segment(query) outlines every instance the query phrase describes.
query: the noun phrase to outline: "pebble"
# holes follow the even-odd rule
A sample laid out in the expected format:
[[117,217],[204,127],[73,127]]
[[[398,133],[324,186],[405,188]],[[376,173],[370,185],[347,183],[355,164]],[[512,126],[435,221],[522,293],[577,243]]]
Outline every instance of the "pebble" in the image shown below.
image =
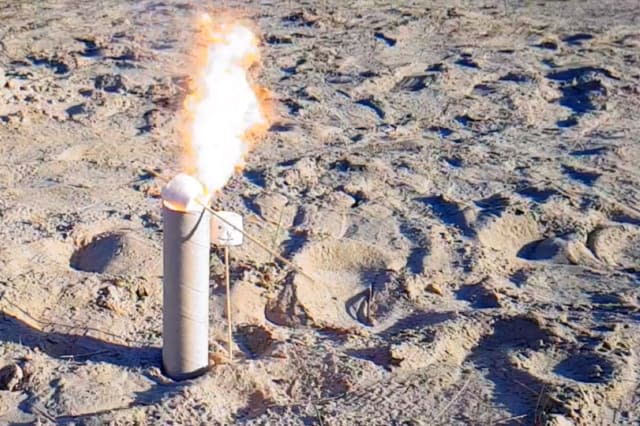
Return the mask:
[[10,364],[5,366],[0,369],[0,390],[12,391],[17,390],[22,381],[24,377],[24,374],[20,366],[16,364]]
[[445,295],[442,289],[439,285],[431,283],[426,286],[426,290],[431,293],[441,296]]

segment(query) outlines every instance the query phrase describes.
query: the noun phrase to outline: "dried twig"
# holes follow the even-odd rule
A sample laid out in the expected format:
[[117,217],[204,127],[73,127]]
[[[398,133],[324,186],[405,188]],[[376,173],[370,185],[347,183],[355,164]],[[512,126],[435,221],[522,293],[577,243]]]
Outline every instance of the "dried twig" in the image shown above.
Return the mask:
[[320,412],[318,408],[315,404],[312,404],[313,407],[316,414],[317,419],[320,426],[324,426],[324,423]]
[[507,418],[500,419],[494,422],[495,425],[509,423],[518,420],[518,424],[520,420],[525,418],[529,416],[527,414],[523,414],[523,415],[512,416]]
[[278,219],[276,231],[275,231],[273,240],[272,244],[272,248],[275,249],[276,245],[277,245],[278,239],[280,233],[284,211],[284,206],[283,206],[280,211],[279,217]]
[[60,358],[65,359],[71,359],[80,358],[97,355],[103,354],[111,352],[110,350],[98,350],[100,351],[88,352],[90,353],[74,354],[62,355],[58,357]]
[[537,401],[534,413],[534,417],[536,420],[542,415],[539,412],[540,407],[544,393],[547,384],[543,384],[537,399]]
[[457,400],[463,393],[470,381],[471,377],[471,375],[469,375],[469,376],[463,385],[454,396],[447,404],[432,420],[436,421],[442,417],[445,413]]
[[54,422],[56,422],[57,419],[49,414],[44,408],[40,408],[36,406],[33,406],[32,409],[34,412],[44,417],[48,420]]

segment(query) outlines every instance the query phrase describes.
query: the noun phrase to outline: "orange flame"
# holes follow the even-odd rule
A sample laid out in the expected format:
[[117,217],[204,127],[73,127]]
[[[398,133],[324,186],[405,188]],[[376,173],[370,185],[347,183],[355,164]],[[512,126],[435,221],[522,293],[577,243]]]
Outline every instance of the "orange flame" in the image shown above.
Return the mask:
[[194,65],[197,71],[190,82],[189,92],[184,101],[182,117],[181,136],[184,148],[184,170],[202,183],[208,196],[221,189],[234,172],[242,168],[246,154],[269,127],[267,104],[269,91],[253,82],[251,74],[259,63],[258,39],[248,26],[235,22],[215,24],[209,14],[202,14],[197,21],[198,38]]

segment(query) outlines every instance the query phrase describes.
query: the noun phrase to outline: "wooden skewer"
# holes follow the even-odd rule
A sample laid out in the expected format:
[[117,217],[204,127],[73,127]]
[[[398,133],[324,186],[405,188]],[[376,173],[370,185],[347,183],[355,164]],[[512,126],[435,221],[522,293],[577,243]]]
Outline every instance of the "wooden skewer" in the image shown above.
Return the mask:
[[229,247],[225,245],[224,249],[225,267],[225,278],[227,305],[228,336],[228,350],[229,362],[232,363],[233,362],[232,341],[232,316],[231,307],[230,278],[229,255]]

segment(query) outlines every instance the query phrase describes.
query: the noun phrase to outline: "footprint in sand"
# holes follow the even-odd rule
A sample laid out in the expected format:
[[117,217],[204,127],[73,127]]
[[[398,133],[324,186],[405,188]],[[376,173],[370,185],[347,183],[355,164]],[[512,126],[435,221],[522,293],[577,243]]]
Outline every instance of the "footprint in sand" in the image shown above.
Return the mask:
[[493,260],[497,259],[509,266],[518,266],[524,262],[538,262],[558,264],[569,264],[592,265],[598,263],[593,254],[588,250],[584,236],[578,232],[555,233],[545,227],[534,215],[518,209],[512,211],[508,211],[501,216],[490,218],[481,223],[478,232],[478,239],[483,246],[488,257]]
[[493,395],[494,400],[508,408],[511,412],[526,413],[534,413],[537,400],[546,387],[546,383],[530,373],[528,368],[522,368],[521,362],[512,356],[517,353],[526,353],[539,350],[550,343],[552,336],[536,319],[526,316],[514,316],[500,319],[494,323],[491,332],[480,339],[478,344],[467,357],[467,361],[472,363],[494,384]]
[[303,270],[312,277],[313,281],[300,274],[295,277],[294,282],[295,294],[298,302],[314,325],[322,328],[349,329],[371,324],[385,315],[393,305],[392,273],[400,269],[407,260],[402,257],[396,258],[371,245],[350,240],[328,241],[310,244],[295,257],[295,262]]
[[[522,315],[498,320],[493,325],[492,332],[483,337],[467,359],[476,365],[494,385],[494,400],[502,404],[513,413],[527,413],[528,420],[534,420],[540,407],[542,397],[555,410],[570,412],[577,407],[591,406],[594,400],[601,399],[611,401],[633,392],[633,380],[621,380],[617,378],[632,375],[635,367],[635,359],[617,350],[615,333],[605,336],[603,342],[608,342],[609,350],[603,350],[604,345],[595,351],[592,344],[583,345],[575,340],[575,336],[559,327],[549,328],[546,320]],[[574,392],[576,385],[580,385],[580,392]],[[625,338],[621,343],[626,346]]]
[[591,232],[587,239],[587,246],[598,259],[610,265],[627,269],[640,268],[640,227],[631,225],[620,225],[616,226],[610,226],[597,229]]
[[607,87],[608,83],[611,79],[617,79],[608,69],[592,67],[586,67],[568,68],[559,70],[555,70],[547,74],[547,78],[552,81],[556,82],[562,95],[558,101],[560,105],[570,110],[571,114],[568,119],[557,121],[558,127],[571,127],[578,124],[578,119],[586,114],[603,110],[606,106],[610,93]]
[[609,360],[596,354],[590,353],[580,353],[569,356],[558,363],[553,370],[555,374],[564,378],[583,383],[606,383],[612,379],[614,372],[614,364]]

